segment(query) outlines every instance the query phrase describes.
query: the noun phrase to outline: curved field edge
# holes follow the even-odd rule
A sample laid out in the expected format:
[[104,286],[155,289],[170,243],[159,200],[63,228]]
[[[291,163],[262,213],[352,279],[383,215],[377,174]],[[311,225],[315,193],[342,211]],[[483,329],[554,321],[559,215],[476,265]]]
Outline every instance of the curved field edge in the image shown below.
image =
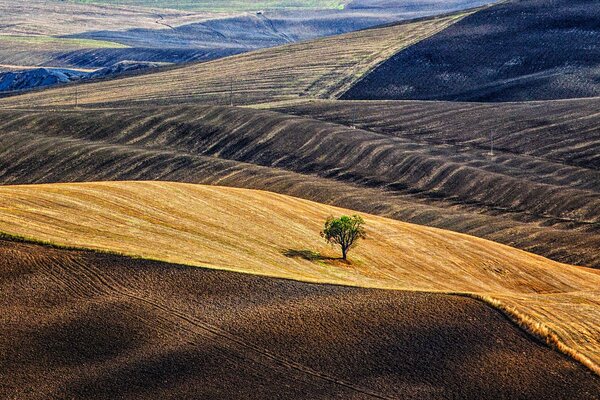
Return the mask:
[[[122,110],[4,111],[0,117],[0,181],[4,184],[19,184],[94,181],[155,180],[210,184],[267,190],[419,224],[466,233],[499,242],[569,264],[600,267],[600,226],[597,222],[600,211],[600,172],[523,154],[519,147],[512,153],[503,149],[491,161],[486,149],[443,144],[448,133],[440,129],[430,141],[373,131],[278,113],[240,108],[189,106]],[[580,125],[562,124],[556,128],[569,133],[551,136],[558,142],[567,135],[572,157],[588,159],[594,148],[585,137],[598,119],[590,118],[581,135],[574,134]],[[440,118],[446,107],[432,107],[428,104],[417,108],[415,118],[435,116],[426,126],[463,123],[462,116]],[[366,118],[389,120],[365,106],[367,114],[356,113],[361,125]],[[529,130],[509,138],[519,143],[533,141]],[[348,106],[336,113],[343,119],[355,108]],[[569,110],[562,110],[559,120],[575,118]],[[579,115],[586,115],[595,104],[588,104]],[[533,120],[529,123],[538,127],[541,121]],[[554,116],[542,128],[554,122]],[[536,138],[541,147],[549,147]],[[393,129],[395,119],[389,119]]]
[[503,303],[502,300],[487,296],[483,296],[473,293],[463,294],[482,301],[501,312],[530,335],[541,340],[551,347],[579,362],[600,377],[600,364],[595,362],[583,353],[565,343],[554,331],[545,324],[535,319],[520,311],[516,307]]
[[[496,298],[469,292],[436,291],[430,290],[417,290],[399,289],[391,287],[370,287],[349,283],[330,282],[326,280],[314,279],[306,279],[274,276],[231,267],[203,266],[187,264],[173,264],[213,270],[240,273],[244,274],[310,283],[388,290],[407,292],[441,294],[467,297],[481,302],[500,312],[512,322],[533,338],[546,344],[551,348],[575,360],[596,374],[600,377],[600,366],[584,354],[564,343],[555,332],[542,322],[538,321],[519,311],[516,307],[508,305]],[[0,240],[4,240],[39,245],[61,250],[80,251],[89,251],[97,253],[150,261],[166,262],[158,257],[147,257],[91,247],[75,247],[29,237],[0,232]]]
[[[74,240],[76,235],[86,235],[82,227],[63,229],[74,222],[65,221],[64,227],[57,227],[72,240],[57,240],[55,234],[47,234],[49,214],[41,217],[32,209],[21,215],[34,228],[27,237],[40,238],[44,241],[78,248],[110,250],[120,254],[176,263],[299,280],[316,283],[327,283],[366,287],[459,294],[478,298],[499,309],[530,333],[598,373],[598,364],[594,361],[600,345],[594,341],[597,315],[596,283],[598,276],[597,271],[555,263],[537,256],[480,239],[434,229],[414,226],[371,216],[366,217],[368,222],[376,227],[376,231],[385,230],[385,224],[396,224],[396,234],[403,237],[391,245],[372,242],[384,242],[383,237],[376,237],[357,250],[351,270],[346,266],[339,267],[335,260],[329,264],[317,265],[307,260],[283,262],[278,266],[269,253],[274,245],[278,253],[282,242],[264,243],[265,236],[257,235],[255,246],[231,248],[225,264],[213,260],[201,261],[208,256],[205,249],[215,248],[210,242],[204,250],[181,243],[177,245],[177,252],[191,254],[192,258],[173,258],[169,250],[163,247],[159,255],[137,250],[128,250],[123,247],[103,245],[92,237],[82,241]],[[228,208],[236,215],[235,222],[237,230],[248,228],[241,215],[265,212],[281,224],[281,209],[272,203],[285,196],[238,189],[209,187],[208,192],[216,193],[221,190],[238,195],[248,191],[251,196],[234,200],[240,209]],[[133,186],[137,186],[148,195],[148,186],[166,186],[169,192],[180,190],[183,185],[203,191],[200,185],[164,184],[137,182],[96,184],[115,188],[114,197],[109,202],[118,204],[118,198]],[[149,213],[141,218],[150,221],[142,240],[153,235],[150,246],[160,248],[165,242],[154,229],[165,224],[163,211],[156,209],[156,204],[149,204]],[[349,211],[290,198],[284,203],[298,212],[309,213],[312,207],[324,207],[320,214]],[[311,228],[299,227],[301,234],[293,233],[283,242],[291,244],[299,242],[300,247],[315,248],[314,242],[302,240],[301,236],[319,228],[318,221],[312,221]],[[454,256],[469,259],[468,250],[486,244],[486,260],[481,259],[471,266],[452,264],[461,261]],[[436,265],[429,266],[429,274],[438,274],[437,278],[422,274],[421,270],[427,268],[422,259],[408,268],[404,264],[412,262],[414,254],[430,252],[425,258]],[[477,264],[487,262],[487,268],[499,271],[499,276],[477,277]],[[218,240],[211,235],[219,236],[222,227],[215,228],[214,221],[206,221],[211,233],[203,232],[204,241]],[[39,198],[39,207],[33,197],[23,203],[38,208],[37,213],[52,206],[46,203],[48,199]],[[526,282],[511,281],[512,267],[520,261],[526,263],[516,267],[520,276],[528,275]],[[180,242],[193,233],[189,225],[176,228]],[[267,195],[266,209],[256,208],[258,203],[251,201],[253,195]],[[55,186],[63,186],[60,190],[64,195],[66,187],[91,186],[87,184],[64,185],[32,185],[25,189]],[[119,224],[124,215],[112,209],[111,224]],[[230,268],[232,254],[242,259],[241,268]],[[446,266],[435,252],[441,245],[446,247],[442,253],[450,262]],[[93,195],[84,193],[82,199],[61,200],[65,205],[71,201],[92,201]],[[98,238],[102,237],[101,218],[99,214],[91,217],[97,223],[93,229],[100,229]],[[435,238],[429,234],[442,234],[444,245],[429,241]],[[14,229],[7,229],[7,215],[5,211],[1,230],[14,233]],[[499,258],[505,260],[496,265],[498,254],[493,252],[499,247],[504,249]],[[420,249],[411,255],[406,242]],[[324,259],[330,260],[334,257],[323,249]],[[468,246],[460,247],[459,239],[468,240]],[[243,252],[254,252],[248,260]],[[2,191],[9,191],[15,187],[4,187]],[[203,202],[209,201],[205,190]],[[165,225],[166,232],[175,228]],[[99,210],[97,203],[90,208]],[[248,262],[256,263],[248,269]],[[165,198],[155,193],[152,197]],[[160,214],[164,220],[155,220]],[[136,202],[144,202],[138,196]],[[200,220],[208,219],[204,214]],[[260,219],[250,222],[260,223]],[[141,221],[133,221],[135,226]],[[394,231],[386,231],[391,236]],[[87,209],[86,214],[94,213]],[[299,224],[297,220],[290,225]],[[215,201],[227,201],[222,198]],[[419,237],[425,233],[425,239]],[[528,259],[534,262],[528,265]],[[135,214],[135,209],[129,211]],[[172,237],[168,241],[176,240]]]
[[[0,284],[7,296],[1,297],[0,347],[6,350],[7,369],[0,371],[0,379],[10,376],[0,393],[19,398],[135,398],[160,397],[187,397],[194,391],[196,397],[239,399],[241,390],[250,398],[271,398],[274,392],[280,399],[323,398],[325,389],[329,398],[364,398],[364,388],[382,397],[414,399],[439,398],[439,393],[465,399],[495,398],[501,392],[505,397],[594,399],[600,380],[581,365],[533,340],[498,312],[476,300],[445,295],[319,285],[98,254],[45,248],[40,246],[0,241],[0,267],[5,277]],[[326,377],[352,383],[353,389],[322,378]],[[267,385],[247,368],[269,377]],[[244,357],[230,360],[218,349]],[[294,378],[304,378],[299,388]],[[360,343],[361,353],[356,352],[356,343]],[[188,396],[174,395],[184,391]],[[46,362],[25,362],[32,359]]]
[[[543,323],[532,318],[521,312],[515,307],[505,304],[501,300],[488,296],[467,292],[438,291],[428,290],[415,290],[399,289],[391,287],[369,287],[369,288],[407,292],[440,294],[460,296],[477,300],[500,312],[509,320],[533,338],[546,344],[551,348],[575,360],[596,374],[600,377],[600,366],[592,361],[589,357],[564,343],[556,333]],[[35,238],[9,234],[5,232],[0,232],[0,240],[4,240],[39,245],[61,250],[84,251],[150,261],[166,262],[159,258],[142,256],[89,247],[74,247],[48,241],[39,240]],[[324,280],[281,277],[228,267],[202,266],[187,264],[173,264],[214,270],[241,273],[251,275],[310,283],[367,288],[358,284],[331,282]]]

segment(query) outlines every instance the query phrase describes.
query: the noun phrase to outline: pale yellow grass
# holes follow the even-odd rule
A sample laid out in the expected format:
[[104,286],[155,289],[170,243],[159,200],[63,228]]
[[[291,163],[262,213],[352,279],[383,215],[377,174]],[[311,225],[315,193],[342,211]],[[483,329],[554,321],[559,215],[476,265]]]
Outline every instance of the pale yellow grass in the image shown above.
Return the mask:
[[[209,103],[229,103],[231,99],[237,105],[288,101],[300,98],[335,98],[344,92],[369,71],[399,51],[431,36],[458,21],[468,14],[457,14],[448,16],[376,29],[371,29],[300,43],[265,49],[213,61],[132,77],[83,85],[78,89],[79,104],[115,102],[194,100]],[[67,105],[73,102],[73,87],[63,87],[1,100],[5,106],[55,105]]]
[[97,183],[61,184],[0,187],[0,231],[63,245],[109,251],[171,262],[316,282],[405,290],[436,291],[468,294],[485,300],[502,310],[528,329],[584,363],[597,372],[600,359],[600,273],[596,270],[562,264],[497,243],[465,235],[364,214],[369,238],[351,253],[352,266],[336,261],[313,261],[285,256],[287,250],[312,250],[327,256],[336,256],[337,252],[325,244],[318,233],[326,216],[355,213],[348,210],[263,191],[163,182],[104,182]]

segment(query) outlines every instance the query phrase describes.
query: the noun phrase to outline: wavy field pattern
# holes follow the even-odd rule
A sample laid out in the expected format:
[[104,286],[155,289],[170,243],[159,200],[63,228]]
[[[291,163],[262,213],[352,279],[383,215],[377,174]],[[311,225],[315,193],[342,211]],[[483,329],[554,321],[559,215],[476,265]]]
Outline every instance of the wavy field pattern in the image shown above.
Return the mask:
[[[255,13],[239,17],[251,28],[257,23],[267,31],[262,51],[230,38],[250,36],[234,18],[232,37],[207,24],[178,26],[216,16],[211,12],[145,11],[123,6],[104,30],[84,32],[63,18],[67,10],[90,10],[82,22],[106,17],[103,6],[69,4],[49,23],[52,7],[35,0],[30,5],[46,15],[7,26],[0,40],[0,69],[49,62],[90,68],[136,55],[208,62],[158,67],[154,71],[0,98],[0,295],[0,360],[14,376],[0,370],[0,390],[13,397],[194,398],[300,398],[397,398],[551,398],[596,399],[600,367],[600,98],[496,104],[437,101],[339,101],[366,88],[383,100],[406,92],[399,79],[414,73],[427,84],[426,70],[444,70],[424,92],[450,100],[463,98],[441,93],[456,81],[466,100],[498,95],[521,99],[521,88],[537,82],[533,98],[556,98],[597,91],[592,81],[597,10],[581,1],[528,0],[509,2],[303,42],[280,31],[267,14]],[[328,215],[362,213],[369,237],[351,252],[348,264],[318,234]],[[480,81],[467,85],[464,77],[450,72],[488,63],[503,65],[483,72],[507,72],[508,84],[499,91]],[[492,46],[496,54],[456,66],[445,52],[482,54],[479,31],[493,34],[512,47]],[[175,47],[151,48],[145,35],[150,32]],[[230,45],[225,52],[212,52],[201,41],[211,39]],[[311,25],[339,29],[314,10]],[[415,69],[404,71],[400,62],[419,52]],[[129,25],[117,26],[130,16],[144,26],[134,34]],[[371,0],[350,5],[383,7],[388,1]],[[62,20],[70,34],[49,33]],[[431,53],[432,43],[460,43]],[[182,33],[199,47],[185,49]],[[217,387],[222,378],[232,383],[222,392]],[[12,10],[10,2],[0,0],[0,9]],[[548,6],[561,7],[561,13],[548,12]]]
[[[309,281],[391,289],[469,293],[494,300],[517,311],[512,317],[525,316],[519,322],[533,321],[541,326],[529,327],[536,334],[548,329],[583,362],[597,372],[600,360],[600,320],[597,312],[600,271],[557,263],[507,246],[460,234],[400,222],[365,214],[369,239],[352,254],[353,266],[348,266],[335,260],[335,254],[325,246],[318,233],[326,216],[354,212],[272,193],[239,189],[161,182],[106,182],[100,183],[11,186],[0,188],[0,201],[6,205],[0,212],[0,231],[19,236],[29,237],[62,245],[111,251],[169,262]],[[304,251],[320,251],[321,261],[301,257]]]
[[[45,183],[71,181],[125,180],[163,180],[224,185],[269,190],[421,224],[467,233],[511,245],[567,263],[600,266],[598,213],[600,176],[597,171],[522,153],[498,150],[493,160],[481,148],[452,143],[452,130],[440,127],[438,136],[449,137],[448,144],[377,132],[366,123],[366,129],[353,129],[347,126],[259,110],[195,106],[197,107],[148,109],[48,112],[2,112],[4,123],[0,123],[2,151],[0,159],[0,181],[4,183]],[[595,150],[584,129],[579,137],[574,132],[578,126],[564,123],[558,128],[573,145],[570,157],[582,159]],[[501,135],[512,135],[516,142],[530,140],[533,132],[513,133],[508,125]],[[450,115],[424,125],[453,124],[454,118]],[[547,127],[568,116],[557,112],[548,117]],[[415,119],[433,118],[426,109],[413,114]],[[590,126],[598,121],[588,118]]]

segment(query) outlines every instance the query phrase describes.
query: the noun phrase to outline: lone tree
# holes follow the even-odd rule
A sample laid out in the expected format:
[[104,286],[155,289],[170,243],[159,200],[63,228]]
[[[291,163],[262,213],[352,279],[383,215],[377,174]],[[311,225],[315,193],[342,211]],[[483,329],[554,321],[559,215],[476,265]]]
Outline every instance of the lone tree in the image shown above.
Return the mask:
[[333,245],[339,245],[341,248],[343,260],[347,260],[347,252],[357,244],[358,239],[366,238],[366,232],[364,228],[364,221],[360,216],[356,215],[350,217],[345,215],[338,218],[331,216],[326,220],[321,236],[329,243]]

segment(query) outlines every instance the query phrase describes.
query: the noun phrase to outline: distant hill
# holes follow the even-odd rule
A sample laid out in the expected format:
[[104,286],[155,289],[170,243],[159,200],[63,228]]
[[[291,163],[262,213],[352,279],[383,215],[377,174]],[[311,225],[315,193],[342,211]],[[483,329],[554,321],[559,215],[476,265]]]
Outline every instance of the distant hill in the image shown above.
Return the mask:
[[0,92],[25,90],[37,87],[42,87],[72,82],[80,79],[87,73],[72,70],[62,69],[55,69],[40,68],[14,72],[8,72],[0,73]]
[[[81,104],[149,101],[156,102],[166,102],[194,100],[198,102],[228,104],[233,101],[235,105],[294,100],[311,97],[330,98],[345,92],[362,76],[402,49],[412,45],[454,24],[466,15],[469,11],[443,16],[395,24],[380,28],[369,29],[271,48],[253,51],[227,58],[204,63],[192,64],[131,78],[81,85],[79,91]],[[9,100],[12,105],[25,104],[29,106],[33,104],[49,105],[72,104],[72,88],[57,88]]]
[[[289,11],[292,2],[269,2],[282,4],[274,10],[255,12],[231,12],[225,13],[180,11],[123,6],[121,1],[119,6],[36,0],[16,5],[7,0],[0,0],[0,65],[9,65],[12,70],[37,68],[80,69],[96,69],[110,67],[117,63],[133,61],[139,63],[182,63],[208,61],[253,50],[350,32],[403,20],[459,10],[486,3],[487,0],[456,0],[440,3],[427,3],[408,1],[381,4],[376,0],[357,0],[352,2],[347,9],[341,10],[326,1],[327,9],[314,10],[320,2],[308,2],[306,9]],[[22,74],[25,84],[19,85],[18,89],[49,86],[70,80],[63,77],[59,79],[50,78],[40,86],[27,74]],[[124,4],[136,4],[156,7],[163,6],[169,2],[132,1]],[[210,2],[219,9],[227,2]],[[228,2],[233,9],[237,2]],[[255,6],[267,4],[254,2]],[[193,2],[200,6],[204,2]],[[177,2],[183,7],[185,2]]]
[[[0,0],[0,64],[65,68],[102,68],[124,60],[177,63],[213,59],[245,51],[348,32],[397,21],[449,12],[484,4],[490,0],[452,0],[442,3],[429,4],[403,0],[381,7],[371,7],[377,0],[355,0],[348,9],[341,10],[332,6],[333,2],[318,1],[302,2],[192,2],[197,5],[207,4],[228,6],[255,4],[252,8],[277,3],[288,3],[284,7],[258,12],[231,12],[182,11],[124,6],[123,4],[135,4],[153,7],[165,6],[169,1],[94,2],[110,4],[114,6],[51,0],[31,0],[21,5],[9,0]],[[300,10],[288,7],[301,3],[309,5]],[[327,5],[327,9],[314,10],[320,2]],[[115,41],[98,40],[98,38],[111,38]],[[185,8],[185,2],[176,2]]]
[[[306,0],[302,1],[292,0],[262,0],[258,1],[238,0],[132,0],[95,0],[94,2],[99,4],[118,5],[125,5],[141,7],[148,7],[186,10],[220,12],[243,11],[257,11],[267,9],[342,9],[349,0]],[[84,3],[91,2],[88,0],[74,0],[75,2]]]
[[519,101],[600,96],[600,2],[584,0],[525,0],[506,2],[483,10],[468,17],[446,30],[401,52],[384,63],[346,93],[343,99],[414,99],[468,101]]
[[29,89],[40,88],[61,84],[65,84],[88,79],[97,79],[129,73],[163,65],[165,63],[155,63],[141,62],[123,61],[110,66],[111,67],[102,68],[92,72],[86,72],[75,70],[52,68],[39,68],[20,71],[0,73],[0,92],[9,92],[24,91]]

